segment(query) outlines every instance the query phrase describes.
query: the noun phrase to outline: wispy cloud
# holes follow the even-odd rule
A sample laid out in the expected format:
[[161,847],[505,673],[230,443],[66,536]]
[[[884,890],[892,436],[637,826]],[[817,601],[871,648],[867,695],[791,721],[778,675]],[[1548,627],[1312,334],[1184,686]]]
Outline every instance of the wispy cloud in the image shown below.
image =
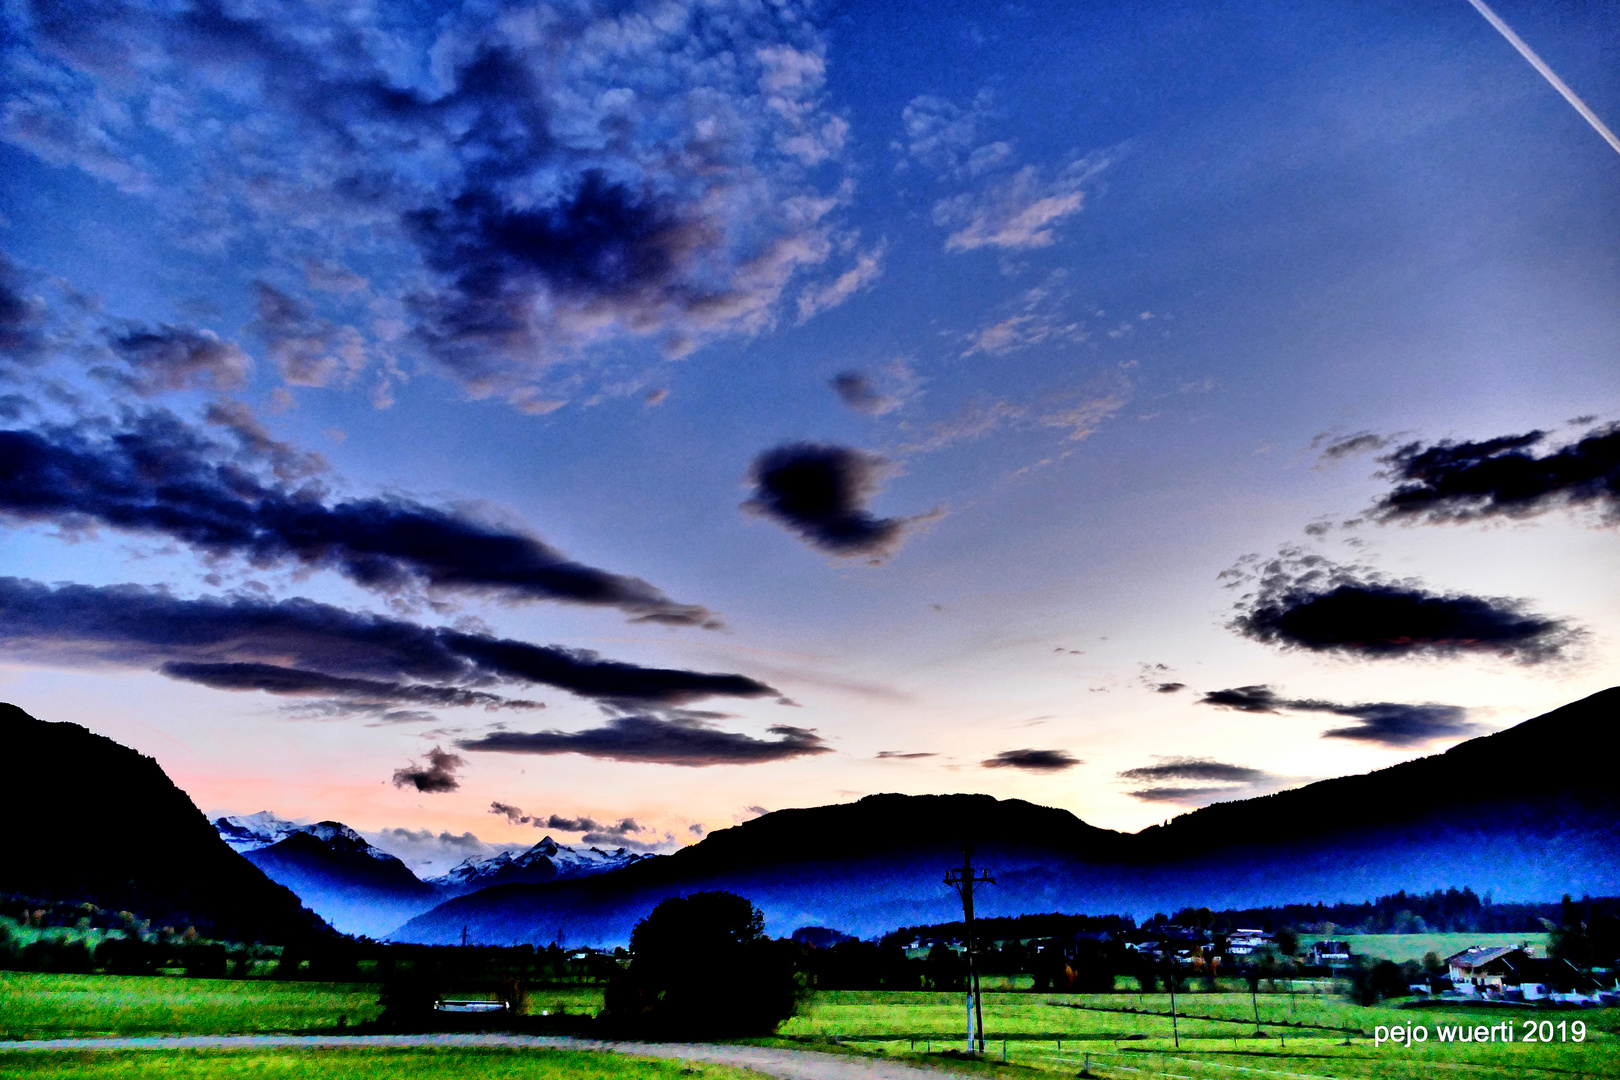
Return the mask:
[[1354,725],[1325,731],[1322,737],[1368,742],[1392,748],[1406,748],[1481,734],[1484,728],[1468,719],[1468,710],[1459,706],[1431,703],[1415,704],[1384,702],[1343,704],[1319,699],[1286,698],[1265,684],[1210,691],[1197,702],[1240,712],[1272,714],[1284,712],[1324,713],[1356,720]]

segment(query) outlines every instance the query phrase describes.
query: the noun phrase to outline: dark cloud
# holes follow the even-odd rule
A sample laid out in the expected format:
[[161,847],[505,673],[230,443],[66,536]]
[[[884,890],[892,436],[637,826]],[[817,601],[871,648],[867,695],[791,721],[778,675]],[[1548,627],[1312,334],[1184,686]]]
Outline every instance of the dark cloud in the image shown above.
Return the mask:
[[1235,787],[1152,787],[1130,791],[1131,796],[1142,801],[1181,804],[1200,804],[1219,800],[1219,796],[1238,797],[1246,795],[1246,789]]
[[262,462],[281,482],[289,484],[316,476],[327,471],[329,466],[319,453],[302,450],[287,442],[275,439],[245,403],[229,399],[217,399],[205,408],[204,417],[207,424],[224,429],[237,442],[241,456],[250,462]]
[[1208,692],[1197,702],[1240,711],[1259,713],[1275,713],[1287,703],[1268,685],[1250,685]]
[[1164,682],[1162,683],[1152,684],[1151,688],[1158,693],[1176,693],[1186,688],[1186,684],[1179,682]]
[[1458,706],[1435,704],[1371,703],[1336,707],[1330,711],[1337,715],[1355,718],[1360,722],[1353,726],[1331,729],[1323,733],[1323,737],[1363,741],[1396,748],[1425,745],[1436,740],[1476,735],[1484,730],[1481,726],[1467,720],[1467,710]]
[[1126,781],[1149,782],[1169,780],[1184,780],[1233,783],[1251,783],[1269,778],[1269,774],[1259,769],[1221,762],[1206,758],[1177,756],[1160,759],[1160,764],[1138,767],[1122,771],[1117,775]]
[[511,824],[529,824],[532,820],[531,816],[524,814],[521,808],[493,800],[490,805],[490,813],[502,816]]
[[265,664],[344,678],[459,686],[508,681],[548,685],[601,701],[677,705],[712,696],[761,697],[775,694],[770,687],[740,675],[649,668],[600,658],[594,653],[410,623],[297,598],[275,602],[254,597],[184,599],[141,586],[48,585],[17,578],[0,578],[0,648],[22,658],[69,664],[159,669],[166,664]]
[[[813,18],[797,5],[738,0],[699,4],[583,0],[544,13],[517,2],[441,4],[425,24],[393,8],[333,9],[292,0],[255,8],[204,2],[173,8],[106,0],[93,4],[51,6],[14,27],[9,141],[55,165],[72,165],[157,202],[216,245],[267,241],[307,267],[308,285],[339,299],[369,288],[406,299],[414,340],[475,390],[534,406],[534,380],[544,366],[615,338],[650,338],[675,355],[721,333],[756,333],[777,319],[788,284],[833,256],[845,121],[825,108],[823,46]],[[279,289],[261,303],[260,329],[289,381],[323,385],[370,361],[357,329],[325,319]],[[398,267],[366,280],[328,255],[363,246],[369,266]],[[853,291],[838,280],[814,294],[827,306]],[[149,173],[154,152],[164,163],[161,185]]]
[[1523,600],[1431,592],[1419,582],[1386,580],[1358,568],[1338,566],[1322,557],[1287,548],[1277,558],[1244,574],[1257,578],[1257,588],[1237,605],[1239,614],[1227,627],[1259,643],[1366,658],[1451,657],[1467,654],[1495,655],[1530,665],[1564,658],[1581,633],[1566,621],[1532,613]]
[[707,831],[705,826],[701,823],[695,823],[688,826],[688,832],[695,837],[702,838]]
[[1133,798],[1148,802],[1199,804],[1226,798],[1249,797],[1268,786],[1274,786],[1278,778],[1261,769],[1192,756],[1159,757],[1156,764],[1123,770],[1116,775],[1121,781],[1140,786],[1128,792]]
[[1312,448],[1319,448],[1321,460],[1333,461],[1383,448],[1389,444],[1390,438],[1369,432],[1361,432],[1356,434],[1337,438],[1326,435],[1317,436],[1312,442]]
[[1381,460],[1397,486],[1374,505],[1373,516],[1384,521],[1456,522],[1493,518],[1526,518],[1561,507],[1593,506],[1610,524],[1620,524],[1620,424],[1594,429],[1575,442],[1540,455],[1533,449],[1546,440],[1546,433],[1540,431],[1477,442],[1409,443]]
[[700,767],[727,764],[753,764],[832,752],[812,730],[778,724],[767,729],[778,739],[766,740],[718,729],[706,722],[682,718],[670,720],[652,716],[620,716],[609,721],[605,726],[574,732],[552,730],[528,733],[496,731],[477,739],[462,740],[457,744],[462,750],[536,754],[575,753],[603,759]]
[[91,425],[0,431],[0,516],[16,521],[42,521],[76,527],[91,525],[168,536],[212,557],[238,556],[259,567],[289,564],[332,569],[364,587],[387,593],[416,586],[518,602],[544,600],[619,608],[637,620],[679,625],[715,625],[712,614],[699,607],[675,603],[647,582],[576,563],[533,536],[400,498],[369,498],[329,501],[319,487],[264,478],[252,466],[261,462],[290,480],[319,466],[274,440],[241,408],[221,404],[210,411],[209,421],[232,432],[240,446],[235,454],[162,409],[132,415],[115,428],[93,432]]
[[394,772],[392,780],[393,785],[400,788],[411,787],[421,793],[444,793],[458,790],[460,785],[455,773],[466,764],[463,758],[436,746],[428,753],[426,764],[415,762]]
[[375,680],[340,677],[262,663],[211,663],[167,662],[159,670],[166,676],[223,690],[256,691],[289,696],[332,697],[358,705],[378,706],[396,703],[407,703],[439,707],[483,706],[486,710],[543,708],[542,703],[521,699],[508,699],[492,693],[464,688],[383,682]]
[[652,831],[630,818],[623,818],[616,822],[601,823],[587,816],[574,818],[557,815],[526,814],[521,808],[496,801],[491,803],[490,813],[505,817],[509,823],[530,825],[537,829],[546,829],[586,834],[583,840],[588,843],[608,843],[623,842],[637,835]]
[[48,353],[51,347],[51,339],[47,332],[49,317],[48,309],[43,300],[29,291],[32,284],[30,276],[4,253],[0,251],[0,357],[27,364],[38,361]]
[[875,757],[880,760],[914,760],[939,756],[935,753],[929,752],[880,751]]
[[773,519],[799,534],[809,545],[838,556],[866,556],[877,562],[899,547],[908,526],[918,519],[877,518],[864,506],[878,488],[886,465],[881,458],[857,449],[826,444],[792,443],[762,453],[753,463],[749,476],[756,489],[752,498],[743,505],[745,509]]
[[898,401],[882,393],[867,376],[859,372],[848,371],[837,374],[829,384],[845,405],[858,412],[874,416],[889,412],[898,406]]
[[156,327],[126,327],[109,337],[109,349],[128,367],[118,380],[141,396],[186,389],[235,390],[245,386],[252,370],[252,359],[234,343],[223,341],[209,330],[164,324]]
[[1477,734],[1484,729],[1467,719],[1468,710],[1459,706],[1432,703],[1414,704],[1384,702],[1344,704],[1318,699],[1285,698],[1268,685],[1252,685],[1208,692],[1197,703],[1253,713],[1307,712],[1322,713],[1355,719],[1357,725],[1325,731],[1323,737],[1364,741],[1395,748],[1424,745],[1437,740]]
[[987,768],[1012,768],[1035,772],[1052,772],[1065,770],[1084,763],[1064,750],[1048,750],[1025,748],[1001,752],[980,764]]

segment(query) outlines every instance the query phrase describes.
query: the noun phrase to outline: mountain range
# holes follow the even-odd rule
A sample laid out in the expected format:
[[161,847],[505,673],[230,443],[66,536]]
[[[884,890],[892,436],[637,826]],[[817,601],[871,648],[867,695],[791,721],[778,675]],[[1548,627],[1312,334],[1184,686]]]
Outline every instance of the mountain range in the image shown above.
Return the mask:
[[1213,805],[1133,835],[1097,828],[1062,810],[982,795],[874,795],[849,804],[778,811],[727,829],[672,855],[584,879],[498,885],[445,902],[392,932],[393,940],[441,944],[467,938],[488,944],[521,941],[612,945],[625,943],[636,920],[663,898],[712,888],[741,892],[761,908],[773,935],[811,924],[869,936],[902,924],[942,922],[957,917],[956,898],[940,879],[968,841],[997,880],[979,893],[979,913],[988,916],[1054,911],[1148,915],[1185,906],[1236,908],[1296,902],[1360,900],[1395,892],[1467,886],[1505,901],[1620,892],[1620,778],[1601,748],[1620,721],[1620,687],[1440,753],[1365,774],[1326,780],[1269,796]]
[[255,814],[215,818],[214,825],[221,840],[277,882],[292,890],[301,900],[341,932],[381,938],[406,921],[449,899],[496,885],[534,883],[577,878],[616,870],[655,857],[621,848],[610,852],[595,847],[578,849],[557,843],[550,835],[522,852],[502,851],[492,856],[465,860],[444,875],[422,881],[399,858],[372,845],[354,829],[333,820],[301,825],[263,810]]
[[[287,888],[275,882],[223,843],[204,815],[152,759],[76,724],[44,722],[9,704],[0,704],[0,732],[14,762],[24,765],[27,776],[0,786],[0,891],[50,901],[89,902],[112,911],[128,910],[160,927],[195,928],[204,935],[234,940],[288,942],[331,936],[331,930]],[[112,842],[92,842],[90,838],[106,836],[108,822],[139,821],[139,828],[122,829]]]
[[[1363,775],[1336,778],[1259,798],[1216,804],[1132,835],[1093,827],[1066,811],[982,795],[875,795],[847,804],[777,811],[723,831],[668,857],[570,848],[547,837],[526,851],[468,861],[429,882],[340,822],[297,825],[267,812],[209,822],[153,760],[77,725],[39,721],[14,706],[0,704],[0,729],[30,769],[30,783],[0,786],[0,811],[8,822],[0,854],[0,893],[98,905],[236,940],[295,941],[342,931],[422,943],[500,943],[623,944],[635,922],[663,898],[709,889],[737,891],[761,908],[773,935],[809,925],[867,937],[900,926],[945,922],[957,917],[956,898],[940,879],[968,842],[996,880],[977,897],[981,916],[1050,912],[1147,914],[1190,906],[1232,908],[1335,901],[1466,886],[1505,902],[1620,893],[1620,779],[1602,748],[1620,720],[1620,687],[1445,751]],[[111,820],[140,820],[114,844],[89,844]]]

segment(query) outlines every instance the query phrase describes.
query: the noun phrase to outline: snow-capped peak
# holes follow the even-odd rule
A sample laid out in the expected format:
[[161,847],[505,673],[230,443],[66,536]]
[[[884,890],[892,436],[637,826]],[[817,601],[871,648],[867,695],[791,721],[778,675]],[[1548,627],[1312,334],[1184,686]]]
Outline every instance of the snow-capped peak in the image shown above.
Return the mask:
[[231,848],[239,853],[256,850],[272,845],[300,830],[300,826],[267,810],[247,815],[223,816],[213,822],[220,836]]
[[281,818],[268,810],[256,814],[220,817],[213,822],[223,841],[239,853],[262,849],[296,834],[307,833],[330,846],[360,852],[380,861],[392,861],[395,857],[373,846],[352,828],[335,821],[324,821],[313,824],[299,824]]
[[466,891],[482,888],[492,884],[520,881],[542,881],[586,876],[618,869],[655,856],[619,849],[610,853],[594,847],[581,850],[557,843],[551,836],[547,837],[523,852],[502,851],[492,856],[467,859],[442,876],[430,879],[430,883]]

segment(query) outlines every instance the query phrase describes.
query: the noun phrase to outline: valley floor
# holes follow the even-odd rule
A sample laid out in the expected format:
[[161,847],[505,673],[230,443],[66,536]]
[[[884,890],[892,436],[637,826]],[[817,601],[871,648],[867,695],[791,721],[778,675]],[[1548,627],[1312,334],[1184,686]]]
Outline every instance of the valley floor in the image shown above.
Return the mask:
[[[400,1078],[586,1080],[605,1075],[660,1080],[691,1068],[719,1080],[738,1080],[752,1073],[806,1080],[916,1076],[918,1067],[962,1075],[1022,1077],[1090,1075],[1139,1080],[1318,1080],[1375,1077],[1395,1080],[1620,1079],[1620,1010],[1539,1011],[1455,1005],[1412,1008],[1396,1002],[1361,1008],[1330,992],[1178,994],[1174,1021],[1168,995],[987,993],[983,1007],[990,1052],[981,1060],[963,1056],[964,998],[956,993],[818,992],[775,1038],[742,1045],[616,1044],[633,1056],[595,1057],[607,1045],[554,1039],[459,1044],[470,1036],[375,1042],[342,1035],[343,1028],[375,1016],[377,989],[369,985],[35,974],[0,972],[0,1030],[6,1040],[28,1040],[32,1051],[0,1046],[0,1076],[210,1080],[216,1076]],[[533,991],[530,1012],[564,1006],[571,1012],[590,1012],[600,1005],[596,990]],[[226,1044],[117,1049],[102,1036],[231,1036]],[[1496,1042],[1440,1042],[1441,1029],[1472,1033],[1480,1026],[1496,1028]],[[1408,1046],[1380,1035],[1380,1029],[1421,1027],[1430,1039]],[[1527,1021],[1552,1040],[1526,1042]],[[679,1057],[681,1062],[643,1062],[650,1055]],[[46,1039],[86,1040],[47,1049]],[[1511,1024],[1515,1040],[1501,1040]]]

